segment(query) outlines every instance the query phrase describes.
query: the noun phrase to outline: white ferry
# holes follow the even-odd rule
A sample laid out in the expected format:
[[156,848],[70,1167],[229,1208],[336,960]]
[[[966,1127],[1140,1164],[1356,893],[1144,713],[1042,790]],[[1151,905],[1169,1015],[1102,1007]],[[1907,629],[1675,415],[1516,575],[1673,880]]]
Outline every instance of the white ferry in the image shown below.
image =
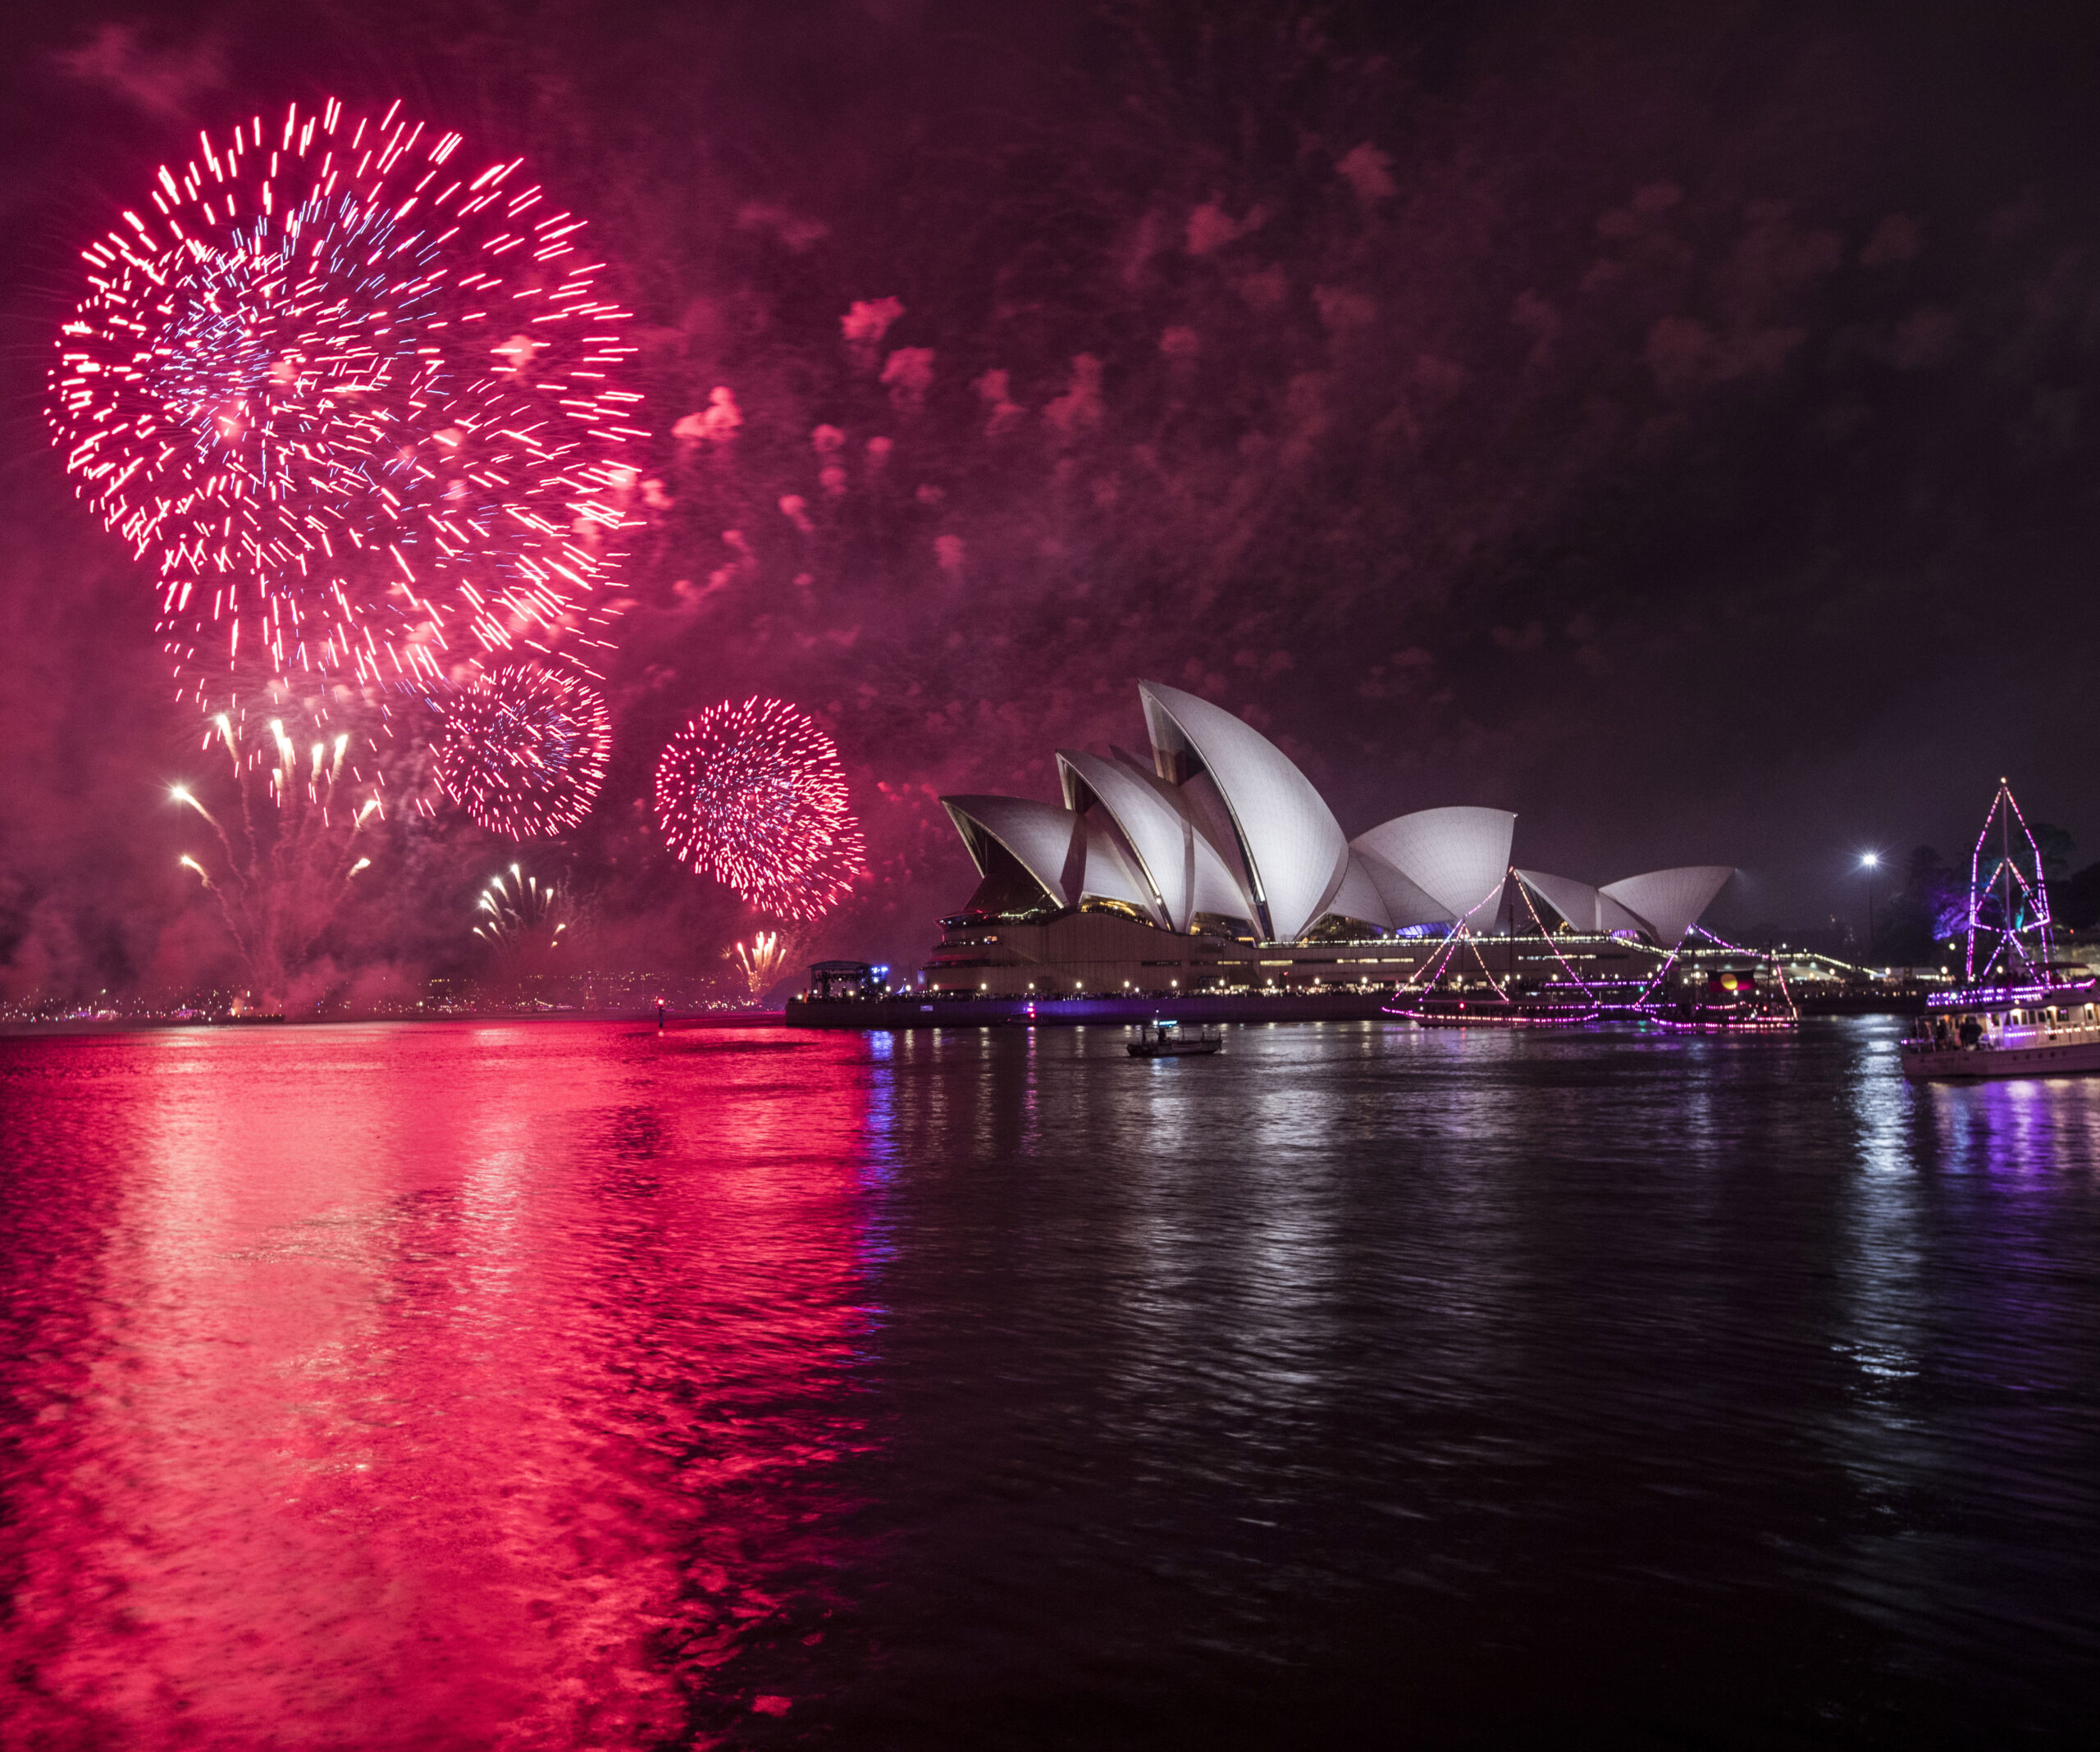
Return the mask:
[[2078,986],[2038,986],[1997,992],[1959,991],[1937,997],[1901,1046],[1902,1070],[1911,1079],[2029,1078],[2100,1072],[2100,990],[2090,981]]
[[[2056,961],[2048,893],[2038,849],[2003,778],[1972,854],[1967,915],[1966,984],[1933,997],[1901,1050],[1903,1074],[1911,1079],[2033,1078],[2100,1072],[2100,981]],[[1990,847],[1993,826],[1998,845]]]

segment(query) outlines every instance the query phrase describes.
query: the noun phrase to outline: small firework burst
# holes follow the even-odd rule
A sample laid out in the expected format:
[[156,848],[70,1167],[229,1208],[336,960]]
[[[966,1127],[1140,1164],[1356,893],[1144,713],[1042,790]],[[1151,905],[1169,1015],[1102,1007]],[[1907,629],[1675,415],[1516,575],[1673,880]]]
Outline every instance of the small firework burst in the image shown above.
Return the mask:
[[557,210],[509,163],[455,168],[461,139],[399,116],[352,119],[331,99],[318,112],[243,124],[179,169],[163,167],[138,208],[84,252],[92,290],[62,331],[51,385],[50,421],[82,497],[158,572],[162,628],[185,685],[212,710],[269,677],[308,676],[357,686],[438,682],[448,659],[550,641],[574,627],[603,576],[634,472],[625,454],[642,433],[617,375],[632,350],[579,236],[583,222]]
[[482,827],[516,840],[550,836],[577,827],[587,815],[602,787],[610,745],[610,722],[604,700],[594,690],[571,677],[526,665],[510,665],[461,688],[446,704],[443,728],[432,746],[434,772],[440,787]]
[[301,749],[279,721],[268,724],[269,735],[244,746],[231,721],[223,714],[215,720],[211,742],[221,745],[230,763],[229,785],[213,787],[225,793],[217,814],[185,783],[172,787],[171,800],[199,814],[214,830],[220,846],[216,870],[189,853],[178,860],[213,894],[253,979],[258,1000],[267,1011],[282,1011],[289,990],[353,885],[373,863],[364,835],[385,819],[377,785],[357,781],[345,771],[349,734]]
[[777,930],[762,930],[755,933],[750,942],[738,942],[733,947],[733,956],[744,976],[751,997],[760,998],[783,978],[793,951],[793,939]]
[[491,879],[477,901],[473,933],[489,949],[497,984],[509,987],[543,983],[550,975],[571,972],[585,928],[584,913],[564,878],[543,881],[514,863]]
[[788,919],[815,919],[840,903],[865,862],[861,834],[850,810],[844,775],[833,742],[806,715],[778,700],[754,698],[738,705],[724,701],[696,717],[668,743],[657,765],[655,792],[659,826],[671,851],[696,872],[714,877],[764,910]]

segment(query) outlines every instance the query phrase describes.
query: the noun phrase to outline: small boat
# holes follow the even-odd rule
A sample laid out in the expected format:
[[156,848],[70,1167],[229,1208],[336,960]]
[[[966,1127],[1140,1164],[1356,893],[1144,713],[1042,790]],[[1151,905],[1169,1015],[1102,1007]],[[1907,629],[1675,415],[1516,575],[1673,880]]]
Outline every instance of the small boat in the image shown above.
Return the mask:
[[[2100,984],[2083,968],[2057,963],[2040,854],[2006,782],[2002,780],[1972,856],[1964,985],[1933,995],[1899,1051],[1903,1074],[1910,1080],[2029,1078],[2100,1072]],[[1997,848],[1986,849],[1994,823],[2000,834]],[[2023,845],[2011,838],[2016,823]]]
[[1126,1043],[1130,1056],[1148,1059],[1214,1054],[1220,1051],[1223,1043],[1222,1029],[1215,1026],[1203,1026],[1186,1030],[1178,1020],[1168,1019],[1139,1024],[1137,1038]]
[[1384,1015],[1413,1021],[1418,1027],[1461,1027],[1550,1028],[1586,1026],[1599,1019],[1600,1006],[1591,998],[1497,996],[1462,997],[1445,994],[1418,993],[1398,996],[1381,1010]]

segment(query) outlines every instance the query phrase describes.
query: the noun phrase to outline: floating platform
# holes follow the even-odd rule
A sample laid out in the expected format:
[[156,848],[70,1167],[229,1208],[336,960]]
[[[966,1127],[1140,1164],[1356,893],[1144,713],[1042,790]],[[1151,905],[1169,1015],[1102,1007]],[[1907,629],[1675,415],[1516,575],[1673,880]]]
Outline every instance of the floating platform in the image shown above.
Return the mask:
[[1214,1055],[1221,1051],[1224,1042],[1221,1027],[1203,1024],[1193,1029],[1185,1029],[1178,1021],[1167,1018],[1158,1022],[1140,1024],[1137,1037],[1126,1041],[1126,1051],[1131,1057],[1147,1059]]

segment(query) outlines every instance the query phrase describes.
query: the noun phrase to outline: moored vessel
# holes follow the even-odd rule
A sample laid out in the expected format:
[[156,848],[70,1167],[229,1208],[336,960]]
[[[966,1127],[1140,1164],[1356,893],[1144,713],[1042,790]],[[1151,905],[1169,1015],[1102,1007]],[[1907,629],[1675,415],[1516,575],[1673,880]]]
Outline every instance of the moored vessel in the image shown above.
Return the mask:
[[1137,1038],[1125,1043],[1130,1056],[1150,1059],[1216,1054],[1223,1044],[1222,1029],[1213,1025],[1185,1029],[1178,1020],[1166,1019],[1139,1024]]
[[1972,854],[1963,985],[1929,997],[1925,1011],[1900,1047],[1903,1074],[1911,1080],[2044,1077],[2100,1072],[2100,983],[2056,962],[2046,882],[2038,848],[2006,781],[2002,779]]
[[1668,1031],[1706,1033],[1768,1033],[1798,1029],[1800,1016],[1775,956],[1772,959],[1773,984],[1761,984],[1755,965],[1719,970],[1709,975],[1703,992],[1645,1001],[1637,1007],[1642,1019]]
[[1995,1079],[2075,1074],[2100,1071],[2100,988],[2089,980],[2080,983],[1956,991],[1933,997],[1911,1037],[1901,1043],[1903,1071],[1910,1079]]
[[1582,1027],[1598,1020],[1600,1006],[1591,998],[1523,996],[1503,992],[1471,997],[1420,992],[1397,995],[1394,1002],[1383,1007],[1385,1015],[1413,1021],[1419,1027]]
[[[1466,1027],[1558,1028],[1585,1026],[1597,1020],[1600,1009],[1593,993],[1571,977],[1571,988],[1552,986],[1527,990],[1513,980],[1497,980],[1466,924],[1462,920],[1425,971],[1421,985],[1401,988],[1381,1009],[1383,1014],[1425,1028]],[[1456,951],[1462,944],[1470,949],[1486,988],[1442,985],[1440,979],[1449,971]]]

